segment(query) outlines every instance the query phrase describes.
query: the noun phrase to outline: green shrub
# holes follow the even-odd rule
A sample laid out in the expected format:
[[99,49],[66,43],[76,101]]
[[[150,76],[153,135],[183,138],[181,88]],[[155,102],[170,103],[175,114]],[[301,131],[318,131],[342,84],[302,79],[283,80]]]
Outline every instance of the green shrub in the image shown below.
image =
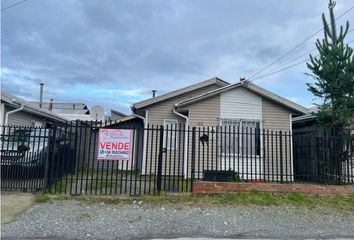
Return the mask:
[[239,173],[233,170],[229,169],[228,172],[228,181],[231,182],[242,182],[241,177],[240,179]]
[[37,194],[35,200],[37,203],[45,203],[49,201],[50,199],[51,198],[47,195],[43,194]]

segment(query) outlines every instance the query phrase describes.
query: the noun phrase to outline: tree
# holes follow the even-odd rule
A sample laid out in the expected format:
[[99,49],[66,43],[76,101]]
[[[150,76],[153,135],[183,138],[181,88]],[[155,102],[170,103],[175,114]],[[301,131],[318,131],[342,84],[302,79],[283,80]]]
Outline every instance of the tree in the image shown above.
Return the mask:
[[308,90],[324,101],[319,107],[317,116],[320,126],[333,129],[338,134],[347,133],[351,131],[353,127],[354,111],[354,60],[353,49],[348,45],[344,41],[349,29],[349,24],[348,20],[345,27],[340,26],[339,34],[337,34],[336,21],[334,14],[335,1],[329,0],[330,23],[328,23],[324,14],[322,14],[324,29],[324,39],[316,41],[316,46],[319,53],[319,57],[310,56],[310,63],[306,63],[308,67],[312,72],[311,76],[315,79],[315,84],[307,83]]

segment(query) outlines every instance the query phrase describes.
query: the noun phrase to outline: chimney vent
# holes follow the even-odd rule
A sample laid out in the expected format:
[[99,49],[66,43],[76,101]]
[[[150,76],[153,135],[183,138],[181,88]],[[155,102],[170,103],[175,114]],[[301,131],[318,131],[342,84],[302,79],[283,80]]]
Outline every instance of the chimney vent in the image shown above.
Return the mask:
[[242,76],[241,78],[240,76],[240,82],[247,80],[246,79],[246,78]]
[[54,99],[52,98],[51,98],[49,104],[49,109],[48,109],[51,113],[53,109],[53,103]]
[[152,90],[152,97],[154,98],[156,95],[157,90]]
[[39,104],[39,108],[42,108],[43,100],[43,93],[44,83],[40,83],[40,95]]

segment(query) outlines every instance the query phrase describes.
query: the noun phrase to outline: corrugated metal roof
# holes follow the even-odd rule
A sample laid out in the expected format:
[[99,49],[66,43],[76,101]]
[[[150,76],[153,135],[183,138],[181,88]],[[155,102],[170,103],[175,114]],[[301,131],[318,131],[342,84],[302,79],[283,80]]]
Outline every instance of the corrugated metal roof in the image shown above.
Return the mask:
[[119,111],[111,109],[111,115],[112,113],[115,114],[122,116],[127,116],[127,115]]
[[129,115],[125,117],[121,118],[120,119],[106,122],[105,123],[103,126],[103,127],[112,125],[127,121],[137,118],[142,119],[142,117],[138,115],[134,114],[130,115]]
[[84,109],[77,109],[79,110],[73,109],[55,109],[55,108],[51,111],[59,114],[82,114],[89,115],[89,111]]
[[[53,102],[53,109],[68,109],[77,110],[88,109],[87,105],[83,103],[67,103],[57,102]],[[49,108],[49,102],[43,102],[42,104],[42,108],[47,109]],[[39,106],[39,102],[35,101],[31,101],[33,102],[28,102],[31,104],[38,107]]]

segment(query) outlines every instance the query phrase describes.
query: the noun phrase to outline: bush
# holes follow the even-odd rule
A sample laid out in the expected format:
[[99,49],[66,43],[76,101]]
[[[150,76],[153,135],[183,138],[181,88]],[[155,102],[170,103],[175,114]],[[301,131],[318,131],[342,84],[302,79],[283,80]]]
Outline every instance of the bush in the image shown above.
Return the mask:
[[228,172],[228,181],[231,182],[242,182],[242,180],[239,175],[239,173],[233,170],[229,169]]

